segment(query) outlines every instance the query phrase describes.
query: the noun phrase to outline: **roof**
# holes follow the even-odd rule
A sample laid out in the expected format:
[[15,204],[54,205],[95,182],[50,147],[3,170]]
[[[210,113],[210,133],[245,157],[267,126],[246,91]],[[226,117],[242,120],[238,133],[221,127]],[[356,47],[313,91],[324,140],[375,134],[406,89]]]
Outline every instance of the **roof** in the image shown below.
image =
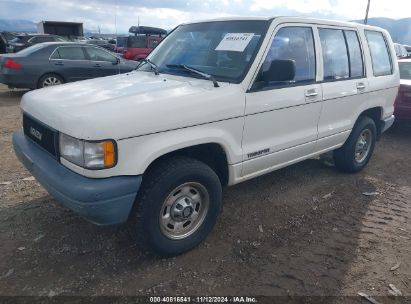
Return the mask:
[[71,42],[43,42],[42,45],[48,45],[46,46],[53,45],[69,45],[78,46],[82,46],[86,45],[85,43]]
[[298,22],[316,24],[322,24],[339,26],[346,27],[352,27],[368,29],[378,29],[384,31],[386,30],[379,27],[362,24],[361,23],[342,21],[325,19],[304,17],[292,16],[284,16],[248,17],[239,16],[235,17],[224,17],[206,20],[202,20],[184,23],[186,24],[190,24],[206,22],[231,21],[247,21],[247,20],[251,21],[256,20],[269,21],[275,19],[284,22]]
[[75,22],[59,21],[42,21],[37,24],[55,23],[60,24],[75,25],[83,25],[83,23],[79,22]]

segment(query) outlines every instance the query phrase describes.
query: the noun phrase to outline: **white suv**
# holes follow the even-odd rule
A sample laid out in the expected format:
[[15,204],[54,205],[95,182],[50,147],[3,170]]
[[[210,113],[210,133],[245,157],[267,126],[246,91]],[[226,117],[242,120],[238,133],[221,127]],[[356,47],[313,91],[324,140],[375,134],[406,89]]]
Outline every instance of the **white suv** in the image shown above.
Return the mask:
[[24,95],[21,106],[23,114],[23,130],[14,132],[13,141],[17,156],[44,187],[61,203],[94,223],[103,225],[124,223],[129,220],[141,243],[161,255],[176,255],[193,248],[205,238],[215,223],[222,205],[222,186],[235,184],[334,149],[335,167],[346,172],[357,172],[367,164],[372,154],[376,140],[394,122],[393,105],[399,86],[399,72],[393,43],[388,33],[382,29],[358,24],[300,18],[235,18],[183,24],[170,33],[139,67],[135,72],[32,91]]

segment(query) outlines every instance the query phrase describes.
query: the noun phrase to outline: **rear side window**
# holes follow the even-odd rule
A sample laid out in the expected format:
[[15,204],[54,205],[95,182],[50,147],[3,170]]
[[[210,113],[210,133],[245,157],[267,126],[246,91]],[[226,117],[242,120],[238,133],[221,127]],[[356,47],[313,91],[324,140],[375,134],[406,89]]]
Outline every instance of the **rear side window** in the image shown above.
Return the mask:
[[354,31],[344,31],[345,36],[346,38],[349,57],[350,69],[350,77],[363,77],[364,75],[364,69],[362,52],[360,44],[357,33]]
[[[316,78],[316,66],[314,42],[312,30],[310,27],[284,27],[279,30],[274,38],[274,39],[262,67],[263,72],[269,69],[272,61],[277,60],[294,60],[296,67],[296,74],[293,82],[295,83],[314,82]],[[270,83],[269,86],[282,85],[285,83],[281,82],[279,83]]]
[[52,54],[51,59],[55,59],[74,60],[86,60],[82,47],[60,47]]
[[146,48],[147,46],[147,40],[145,36],[132,36],[128,37],[128,47],[133,48]]
[[370,50],[372,62],[374,76],[379,76],[390,75],[393,71],[391,59],[390,55],[385,38],[381,32],[365,30],[368,43]]
[[87,47],[87,49],[86,49],[89,56],[90,60],[95,61],[103,61],[110,62],[114,63],[117,62],[117,58],[116,57],[101,49],[94,47]]
[[342,30],[330,29],[319,29],[321,43],[324,68],[324,80],[336,80],[340,79],[349,78],[349,63],[347,49],[344,34]]

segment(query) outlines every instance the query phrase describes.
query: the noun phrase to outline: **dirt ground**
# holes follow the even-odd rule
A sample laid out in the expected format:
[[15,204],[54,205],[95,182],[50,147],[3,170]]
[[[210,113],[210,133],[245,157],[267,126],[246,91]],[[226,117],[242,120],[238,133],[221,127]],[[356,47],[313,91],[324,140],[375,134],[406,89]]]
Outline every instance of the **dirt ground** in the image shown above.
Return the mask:
[[327,160],[309,160],[233,187],[225,189],[223,211],[216,226],[204,244],[189,253],[170,259],[160,259],[143,253],[134,245],[124,227],[99,227],[89,223],[62,207],[35,181],[27,179],[30,175],[16,159],[11,143],[12,132],[21,126],[19,104],[23,91],[9,91],[4,85],[0,87],[0,295],[38,295],[42,296],[71,295],[249,295],[351,296],[359,303],[368,303],[357,296],[360,291],[377,298],[383,303],[397,303],[389,294],[389,284],[395,285],[407,298],[399,299],[405,303],[411,299],[411,123],[396,124],[377,144],[374,155],[367,168],[359,174],[350,175],[339,173]]

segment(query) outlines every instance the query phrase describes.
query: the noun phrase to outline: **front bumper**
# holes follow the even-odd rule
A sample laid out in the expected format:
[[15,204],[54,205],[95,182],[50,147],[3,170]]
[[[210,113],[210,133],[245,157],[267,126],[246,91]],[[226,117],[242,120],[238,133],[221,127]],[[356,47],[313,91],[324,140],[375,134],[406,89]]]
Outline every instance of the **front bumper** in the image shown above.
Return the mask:
[[120,224],[126,222],[132,209],[134,202],[142,180],[142,176],[120,176],[98,179],[88,178],[80,175],[70,170],[62,165],[53,158],[44,150],[25,136],[21,129],[13,134],[13,144],[15,152],[18,158],[44,188],[58,201],[63,205],[77,213],[86,219],[98,225],[109,225]]

